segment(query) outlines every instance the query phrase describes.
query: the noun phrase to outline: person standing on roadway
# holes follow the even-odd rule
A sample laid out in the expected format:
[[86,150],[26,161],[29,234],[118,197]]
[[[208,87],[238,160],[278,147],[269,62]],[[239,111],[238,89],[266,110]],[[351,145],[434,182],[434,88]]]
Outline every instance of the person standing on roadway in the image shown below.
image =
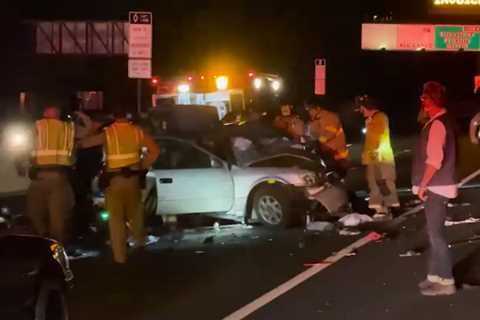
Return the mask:
[[390,137],[389,121],[388,117],[385,113],[380,111],[378,107],[367,95],[362,95],[359,100],[359,110],[366,120],[366,126],[365,141],[362,153],[362,164],[366,166],[366,177],[370,192],[369,199],[369,208],[376,210],[375,219],[384,219],[390,216],[389,211],[390,208],[398,208],[400,205],[396,188],[396,172],[394,154],[391,144]]
[[438,82],[431,81],[424,84],[423,92],[420,98],[422,107],[430,120],[423,126],[417,146],[413,163],[412,176],[412,190],[425,204],[426,226],[430,247],[430,252],[428,260],[428,274],[426,279],[419,284],[421,293],[428,296],[449,295],[456,293],[455,283],[452,272],[452,261],[449,250],[444,223],[446,219],[448,200],[457,197],[458,189],[455,175],[456,159],[456,140],[454,127],[448,115],[446,107],[446,88]]
[[69,174],[74,162],[74,150],[75,128],[73,122],[61,120],[61,112],[59,108],[54,106],[47,106],[44,111],[42,119],[36,121],[35,126],[30,173],[31,183],[27,193],[26,204],[27,215],[31,221],[35,232],[40,235],[50,237],[61,242],[67,241],[66,221],[70,220],[70,215],[74,205],[74,197],[71,185],[69,181]]
[[146,173],[159,156],[159,148],[153,138],[138,127],[130,123],[125,112],[121,111],[115,113],[115,122],[104,129],[103,133],[86,138],[79,143],[82,148],[104,145],[106,160],[102,180],[103,187],[106,188],[106,208],[110,215],[109,226],[111,243],[114,262],[122,264],[127,262],[127,234],[126,225],[128,221],[137,247],[143,246],[145,242],[144,227],[144,219],[142,207],[141,191],[144,187]]

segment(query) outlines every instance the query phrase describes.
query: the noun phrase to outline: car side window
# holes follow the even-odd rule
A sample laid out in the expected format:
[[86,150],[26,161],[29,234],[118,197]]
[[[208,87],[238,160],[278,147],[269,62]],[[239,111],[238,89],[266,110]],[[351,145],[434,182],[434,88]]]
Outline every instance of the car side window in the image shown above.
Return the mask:
[[188,143],[174,140],[162,140],[158,142],[160,149],[160,155],[156,162],[153,164],[154,169],[162,169],[166,170],[181,169],[194,169],[211,168],[212,163],[210,155]]

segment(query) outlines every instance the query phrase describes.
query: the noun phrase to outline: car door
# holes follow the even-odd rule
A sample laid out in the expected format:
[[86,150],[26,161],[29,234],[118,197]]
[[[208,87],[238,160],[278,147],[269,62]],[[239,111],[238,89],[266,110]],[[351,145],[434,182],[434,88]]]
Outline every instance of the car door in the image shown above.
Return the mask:
[[154,163],[152,174],[156,181],[157,195],[157,215],[172,214],[203,213],[210,212],[227,212],[232,208],[234,199],[234,191],[233,180],[227,165],[220,159],[201,148],[187,141],[170,138],[158,139],[161,150],[160,158]]

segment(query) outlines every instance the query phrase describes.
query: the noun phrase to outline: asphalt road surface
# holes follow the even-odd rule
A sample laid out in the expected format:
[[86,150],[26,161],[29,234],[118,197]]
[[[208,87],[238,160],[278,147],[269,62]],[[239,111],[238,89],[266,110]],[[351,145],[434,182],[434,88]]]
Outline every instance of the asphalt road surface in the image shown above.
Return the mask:
[[[300,228],[283,231],[272,231],[262,227],[223,226],[219,232],[212,227],[168,234],[142,252],[133,252],[126,267],[111,264],[107,247],[101,257],[81,260],[72,262],[76,278],[76,286],[70,297],[72,319],[140,319],[222,319],[297,275],[307,270],[306,264],[318,263],[365,235],[341,236],[336,232],[307,232]],[[430,298],[420,296],[416,284],[425,277],[425,256],[399,257],[400,253],[415,247],[422,248],[422,241],[416,240],[423,219],[421,213],[418,217],[410,219],[399,229],[399,233],[365,245],[349,256],[330,266],[249,315],[247,319],[477,319],[480,290],[460,290],[455,296]],[[469,279],[480,283],[480,243],[474,239],[480,232],[480,224],[463,224],[447,228],[457,264],[456,276],[459,280],[467,275]],[[452,217],[458,220],[480,215],[480,203],[475,189],[462,191],[462,196],[450,210]],[[465,258],[473,253],[478,253],[469,262]]]

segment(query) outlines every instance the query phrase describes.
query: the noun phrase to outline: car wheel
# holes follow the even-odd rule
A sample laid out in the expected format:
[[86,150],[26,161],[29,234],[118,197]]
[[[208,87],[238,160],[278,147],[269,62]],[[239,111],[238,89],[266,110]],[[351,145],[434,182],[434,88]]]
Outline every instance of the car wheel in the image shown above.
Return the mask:
[[256,213],[263,225],[276,228],[283,227],[287,227],[291,225],[293,221],[293,213],[291,207],[291,200],[287,191],[281,187],[273,186],[263,186],[255,193],[253,201],[253,207]]
[[69,320],[68,307],[66,301],[65,291],[62,286],[52,281],[47,281],[42,283],[35,305],[35,320]]

